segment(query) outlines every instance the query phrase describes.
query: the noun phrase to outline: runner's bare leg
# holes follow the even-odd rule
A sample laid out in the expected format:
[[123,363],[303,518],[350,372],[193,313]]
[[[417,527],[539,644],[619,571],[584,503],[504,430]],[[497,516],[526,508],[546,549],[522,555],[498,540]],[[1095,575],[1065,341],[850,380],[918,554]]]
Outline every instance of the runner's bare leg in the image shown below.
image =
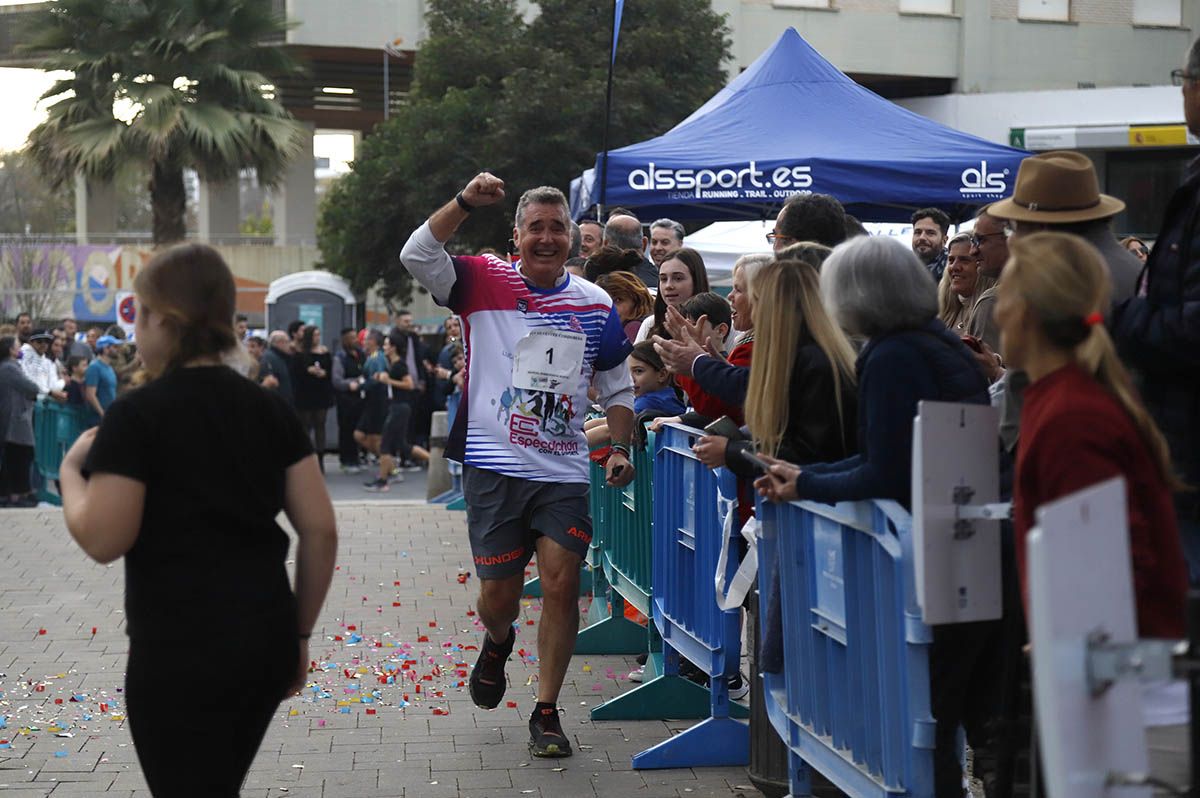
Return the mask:
[[581,560],[579,556],[547,537],[542,536],[537,539],[538,572],[543,592],[543,609],[538,631],[539,677],[537,702],[556,703],[568,669],[579,627],[579,579]]
[[501,644],[507,640],[513,623],[519,615],[520,603],[524,582],[523,572],[505,579],[480,579],[480,593],[477,603],[477,611],[480,619],[494,643]]

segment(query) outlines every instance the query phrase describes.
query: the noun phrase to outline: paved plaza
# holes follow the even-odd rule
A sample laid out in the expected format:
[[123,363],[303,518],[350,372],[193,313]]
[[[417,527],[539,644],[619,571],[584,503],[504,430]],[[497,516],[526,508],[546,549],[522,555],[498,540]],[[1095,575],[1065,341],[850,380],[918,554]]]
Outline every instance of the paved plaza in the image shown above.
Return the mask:
[[[319,664],[305,695],[283,703],[249,775],[242,796],[282,798],[504,796],[758,796],[743,768],[633,771],[630,757],[692,723],[651,721],[590,722],[588,709],[633,686],[625,676],[634,665],[630,656],[579,656],[574,659],[560,700],[576,755],[567,760],[536,760],[529,757],[527,724],[536,683],[538,600],[525,600],[516,647],[508,668],[510,688],[504,705],[490,712],[473,707],[464,685],[482,633],[472,608],[477,589],[468,551],[464,515],[417,503],[377,501],[372,503],[339,503],[340,563],[309,653]],[[128,732],[122,690],[127,646],[122,615],[123,565],[94,565],[71,541],[58,510],[0,510],[0,721],[0,793],[7,798],[42,796],[149,796]],[[208,679],[160,698],[177,706],[179,724],[199,722],[189,711],[188,695],[217,690],[255,666],[216,640],[196,640],[196,657],[212,665]],[[236,720],[239,707],[229,706],[229,723]]]

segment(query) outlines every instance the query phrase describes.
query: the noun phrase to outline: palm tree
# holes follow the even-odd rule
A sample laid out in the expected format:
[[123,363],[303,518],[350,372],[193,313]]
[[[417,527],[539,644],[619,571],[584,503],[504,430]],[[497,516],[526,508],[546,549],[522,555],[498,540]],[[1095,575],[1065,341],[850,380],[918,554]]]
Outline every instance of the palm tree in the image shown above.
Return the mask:
[[94,179],[110,180],[117,171],[137,166],[148,167],[155,244],[168,243],[185,237],[183,169],[194,168],[203,179],[216,182],[231,179],[243,168],[256,168],[261,183],[273,185],[304,142],[303,128],[275,98],[272,82],[298,68],[280,45],[288,23],[272,11],[270,0],[56,0],[31,27],[27,50],[47,54],[42,68],[73,73],[49,89],[42,99],[59,98],[49,108],[49,118],[30,133],[28,149],[44,175],[57,185],[73,179],[77,172]]

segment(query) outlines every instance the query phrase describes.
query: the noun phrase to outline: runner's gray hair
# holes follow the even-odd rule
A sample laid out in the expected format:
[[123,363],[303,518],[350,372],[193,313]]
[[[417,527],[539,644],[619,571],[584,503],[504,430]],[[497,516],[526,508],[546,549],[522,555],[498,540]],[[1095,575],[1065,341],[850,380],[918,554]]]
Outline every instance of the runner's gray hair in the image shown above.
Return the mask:
[[540,205],[560,205],[563,210],[563,214],[567,222],[570,222],[569,204],[565,196],[559,189],[549,186],[542,186],[526,190],[518,202],[515,214],[515,226],[519,229],[523,226],[525,211],[528,206],[533,204]]
[[821,291],[826,306],[846,333],[852,336],[873,337],[895,331],[920,328],[936,316],[938,308],[936,286],[930,273],[908,246],[888,237],[855,237],[838,245],[822,266],[820,280]]
[[674,234],[678,242],[683,243],[685,235],[685,230],[682,224],[671,219],[667,218],[661,218],[650,224],[650,229],[663,228],[671,230]]

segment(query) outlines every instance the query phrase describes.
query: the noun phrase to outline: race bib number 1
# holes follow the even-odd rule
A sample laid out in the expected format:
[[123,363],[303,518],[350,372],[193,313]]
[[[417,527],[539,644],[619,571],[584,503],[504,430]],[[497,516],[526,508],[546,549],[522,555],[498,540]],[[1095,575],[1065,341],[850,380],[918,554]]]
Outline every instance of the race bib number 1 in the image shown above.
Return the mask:
[[513,375],[513,386],[522,390],[563,392],[572,379],[580,373],[583,364],[587,335],[566,330],[543,329],[532,331],[518,342],[514,356]]

